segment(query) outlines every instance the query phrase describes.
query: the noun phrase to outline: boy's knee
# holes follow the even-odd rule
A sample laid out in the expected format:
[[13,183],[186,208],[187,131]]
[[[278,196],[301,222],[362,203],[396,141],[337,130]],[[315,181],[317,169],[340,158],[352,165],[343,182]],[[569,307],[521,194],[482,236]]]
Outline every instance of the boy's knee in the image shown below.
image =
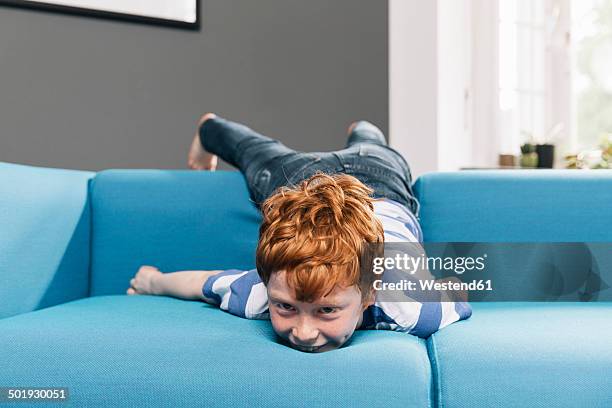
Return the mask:
[[386,139],[382,131],[377,127],[373,124],[367,121],[358,121],[353,127],[346,146],[350,146],[356,143],[369,143],[381,145],[387,145]]

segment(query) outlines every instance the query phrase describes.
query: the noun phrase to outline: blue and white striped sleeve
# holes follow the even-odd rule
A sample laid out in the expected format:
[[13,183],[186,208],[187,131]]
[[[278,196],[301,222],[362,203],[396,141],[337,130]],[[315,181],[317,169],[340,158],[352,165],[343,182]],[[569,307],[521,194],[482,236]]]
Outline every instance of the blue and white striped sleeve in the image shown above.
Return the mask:
[[240,317],[250,319],[266,319],[269,317],[268,310],[268,301],[266,288],[259,276],[256,269],[245,271],[234,269],[226,270],[208,278],[202,289],[203,295],[223,310]]
[[[419,337],[425,338],[454,322],[469,318],[473,312],[468,302],[452,302],[448,295],[436,292],[418,291],[400,293],[390,297],[377,295],[376,303],[364,311],[362,327],[368,329],[392,330],[410,333]],[[385,199],[375,202],[375,212],[383,225],[385,236],[385,243],[409,242],[423,242],[423,233],[417,219],[405,206],[392,200]],[[414,275],[397,270],[386,270],[383,275],[382,280],[386,282],[396,283],[413,280],[415,287],[419,287],[418,280],[436,280],[428,269],[424,268]],[[399,253],[403,254],[407,251],[418,251],[412,255],[418,257],[424,250],[421,245],[405,246]],[[390,251],[384,254],[389,257]]]
[[403,302],[378,302],[374,305],[369,307],[364,313],[363,327],[368,329],[391,330],[405,332],[422,338],[426,338],[441,329],[455,322],[469,318],[473,312],[468,302],[439,302],[431,301],[422,303],[417,301],[405,301]]
[[[364,312],[364,328],[382,329],[406,332],[425,339],[437,331],[455,322],[469,318],[472,313],[471,307],[468,302],[456,301],[452,293],[440,291],[408,290],[400,290],[390,295],[384,291],[377,294],[375,305]],[[383,281],[394,283],[412,281],[418,289],[420,279],[435,280],[427,268],[414,275],[407,274],[398,269],[392,268],[384,272]]]
[[427,302],[420,304],[420,308],[417,323],[410,329],[410,333],[423,338],[426,338],[437,331],[455,322],[469,318],[472,312],[471,307],[468,302],[456,302],[445,301],[441,302]]

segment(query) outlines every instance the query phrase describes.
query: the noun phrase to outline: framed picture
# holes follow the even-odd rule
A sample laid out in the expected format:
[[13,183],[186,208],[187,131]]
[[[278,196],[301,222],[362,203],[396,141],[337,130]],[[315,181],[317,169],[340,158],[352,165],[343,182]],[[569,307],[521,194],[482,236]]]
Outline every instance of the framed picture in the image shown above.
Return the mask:
[[46,11],[88,16],[98,18],[107,18],[124,20],[134,22],[169,26],[173,27],[198,30],[200,25],[199,10],[199,0],[49,0],[45,1],[25,0],[0,0],[0,5],[6,6],[32,8]]

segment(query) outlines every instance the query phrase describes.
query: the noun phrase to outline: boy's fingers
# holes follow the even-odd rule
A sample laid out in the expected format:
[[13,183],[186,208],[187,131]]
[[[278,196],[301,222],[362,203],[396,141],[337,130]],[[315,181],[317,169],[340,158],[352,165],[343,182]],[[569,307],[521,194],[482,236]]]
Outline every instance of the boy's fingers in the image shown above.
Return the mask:
[[134,287],[135,280],[133,277],[130,281],[130,286]]
[[132,288],[128,288],[127,290],[127,294],[129,295],[133,295],[136,294],[135,290]]

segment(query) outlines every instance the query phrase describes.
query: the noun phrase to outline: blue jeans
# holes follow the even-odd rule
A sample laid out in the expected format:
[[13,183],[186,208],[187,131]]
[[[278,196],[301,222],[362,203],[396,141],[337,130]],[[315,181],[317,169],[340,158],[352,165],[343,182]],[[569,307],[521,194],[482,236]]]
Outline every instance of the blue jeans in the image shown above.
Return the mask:
[[341,173],[350,174],[373,189],[375,198],[388,198],[403,204],[418,217],[419,204],[413,193],[410,169],[404,158],[395,150],[388,146],[383,133],[374,125],[365,121],[358,122],[348,137],[346,148],[331,152],[299,152],[289,148],[278,141],[260,134],[241,124],[217,117],[206,121],[199,130],[200,139],[204,148],[240,170],[245,177],[252,201],[259,205],[279,187],[295,185],[319,171],[329,174]]

